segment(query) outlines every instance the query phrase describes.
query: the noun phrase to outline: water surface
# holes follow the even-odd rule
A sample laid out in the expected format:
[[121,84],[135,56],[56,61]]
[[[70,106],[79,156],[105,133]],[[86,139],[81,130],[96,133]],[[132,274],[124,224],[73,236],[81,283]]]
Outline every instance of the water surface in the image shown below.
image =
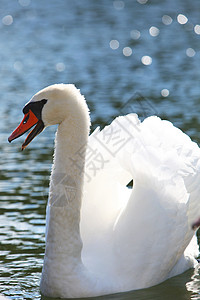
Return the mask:
[[[135,111],[143,118],[154,113],[171,121],[191,136],[194,141],[200,143],[200,67],[200,4],[199,0],[169,0],[161,1],[153,0],[97,1],[87,0],[61,1],[1,0],[0,13],[0,36],[1,40],[0,55],[0,200],[0,291],[12,299],[41,299],[39,284],[44,255],[45,209],[48,192],[48,180],[51,167],[54,135],[56,128],[49,128],[41,135],[22,153],[20,149],[24,136],[11,145],[7,143],[7,137],[22,119],[21,109],[34,93],[45,86],[55,83],[75,83],[85,96],[91,111],[93,125],[92,129],[99,125],[102,127],[117,115]],[[198,268],[166,281],[158,286],[143,290],[105,297],[103,299],[143,299],[147,300],[162,299],[199,299],[200,283]]]

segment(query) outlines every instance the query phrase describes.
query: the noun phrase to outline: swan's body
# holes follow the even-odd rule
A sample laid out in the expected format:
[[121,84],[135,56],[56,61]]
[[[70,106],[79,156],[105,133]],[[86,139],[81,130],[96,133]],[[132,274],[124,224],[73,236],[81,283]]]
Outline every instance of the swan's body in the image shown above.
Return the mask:
[[[44,295],[65,298],[94,296],[144,288],[157,284],[172,276],[176,275],[197,264],[195,257],[198,253],[197,241],[191,226],[199,215],[200,207],[200,148],[187,136],[169,122],[163,121],[156,117],[150,117],[141,123],[135,114],[129,115],[115,119],[112,124],[101,131],[97,130],[88,139],[90,123],[88,109],[84,98],[73,85],[54,85],[39,92],[32,98],[30,103],[39,102],[43,99],[47,99],[47,103],[42,107],[41,118],[45,126],[58,123],[58,129],[56,137],[54,160],[51,177],[49,198],[47,208],[46,248],[41,283],[41,290]],[[125,186],[133,179],[133,189],[129,189]]]

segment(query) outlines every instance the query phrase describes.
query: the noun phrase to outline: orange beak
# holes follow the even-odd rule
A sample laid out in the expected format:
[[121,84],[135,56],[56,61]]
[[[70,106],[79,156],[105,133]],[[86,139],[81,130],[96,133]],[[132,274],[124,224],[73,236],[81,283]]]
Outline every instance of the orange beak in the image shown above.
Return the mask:
[[37,124],[31,132],[30,132],[25,141],[23,144],[21,149],[24,150],[28,144],[32,141],[34,137],[40,133],[44,128],[44,124],[43,121],[38,119],[33,112],[29,109],[28,113],[25,114],[23,119],[19,126],[15,129],[9,137],[8,140],[10,142],[24,134],[26,132],[36,124]]

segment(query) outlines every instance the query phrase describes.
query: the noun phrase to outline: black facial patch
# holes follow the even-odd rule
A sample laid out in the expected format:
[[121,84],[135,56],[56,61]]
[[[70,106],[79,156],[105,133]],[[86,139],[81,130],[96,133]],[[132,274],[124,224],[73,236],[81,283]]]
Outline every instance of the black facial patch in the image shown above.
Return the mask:
[[34,102],[31,102],[26,105],[25,106],[23,109],[23,113],[26,114],[31,110],[38,119],[41,120],[41,114],[43,106],[45,105],[47,101],[46,99],[42,99],[42,100]]

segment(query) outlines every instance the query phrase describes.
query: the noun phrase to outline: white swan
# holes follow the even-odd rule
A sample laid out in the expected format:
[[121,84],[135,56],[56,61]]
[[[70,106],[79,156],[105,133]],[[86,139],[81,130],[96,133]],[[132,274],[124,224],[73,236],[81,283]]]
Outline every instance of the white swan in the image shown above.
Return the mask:
[[[41,281],[41,291],[45,296],[66,298],[95,296],[144,288],[155,285],[196,265],[195,257],[198,253],[198,248],[192,225],[199,215],[200,209],[200,149],[190,138],[167,121],[162,121],[157,117],[147,118],[141,123],[135,114],[117,118],[101,132],[98,128],[88,139],[90,123],[88,108],[83,97],[74,85],[57,84],[48,87],[35,94],[23,109],[25,115],[22,122],[9,138],[10,142],[28,130],[31,126],[36,125],[26,139],[22,147],[23,150],[36,135],[42,131],[44,127],[54,124],[59,124],[56,136],[54,160],[51,177],[49,198],[47,208],[46,245],[44,263]],[[129,189],[125,186],[133,179],[133,189]]]

